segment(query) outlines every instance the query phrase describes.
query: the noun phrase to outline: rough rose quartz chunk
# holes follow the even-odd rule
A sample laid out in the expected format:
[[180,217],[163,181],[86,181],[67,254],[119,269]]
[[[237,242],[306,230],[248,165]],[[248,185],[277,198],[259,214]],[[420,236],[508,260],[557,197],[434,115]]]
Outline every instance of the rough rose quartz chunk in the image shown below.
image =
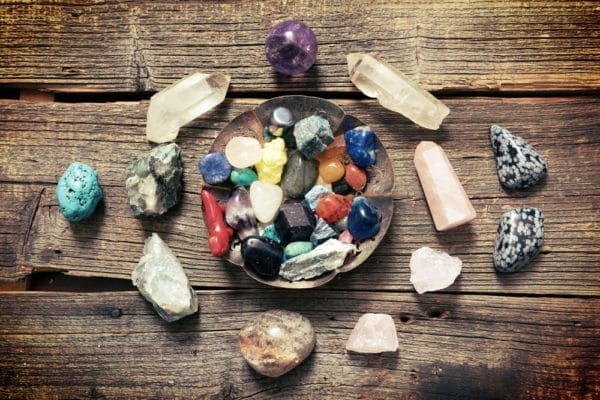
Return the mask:
[[368,313],[361,316],[350,336],[346,345],[346,350],[361,353],[372,353],[393,352],[397,350],[399,345],[395,325],[391,316],[387,314],[380,314]]
[[438,231],[445,231],[466,223],[476,218],[476,213],[468,197],[442,148],[434,142],[423,141],[416,147],[414,162],[435,226]]
[[419,294],[444,289],[452,285],[461,272],[462,262],[458,257],[453,257],[444,252],[435,250],[428,247],[423,247],[413,252],[409,263],[411,272],[410,282],[411,282]]

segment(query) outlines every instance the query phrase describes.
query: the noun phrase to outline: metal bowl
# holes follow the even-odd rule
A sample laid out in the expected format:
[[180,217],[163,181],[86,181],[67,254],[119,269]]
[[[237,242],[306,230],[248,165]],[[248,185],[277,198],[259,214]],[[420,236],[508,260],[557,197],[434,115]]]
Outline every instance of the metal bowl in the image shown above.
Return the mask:
[[[375,237],[359,243],[357,254],[347,256],[344,265],[335,270],[313,279],[290,282],[279,277],[267,279],[258,275],[250,268],[246,268],[241,253],[241,242],[235,236],[229,251],[225,256],[228,261],[243,268],[246,273],[254,279],[267,285],[283,288],[301,289],[318,287],[332,280],[337,274],[350,271],[360,266],[371,254],[377,247],[382,240],[390,225],[393,213],[393,203],[391,195],[394,177],[392,165],[386,151],[379,140],[377,140],[376,155],[376,164],[366,170],[368,179],[368,183],[362,193],[379,211],[381,216],[381,227],[379,232]],[[213,143],[210,151],[224,151],[226,145],[230,139],[236,136],[244,136],[253,137],[263,142],[263,128],[269,122],[272,111],[278,107],[285,107],[292,111],[294,122],[312,115],[318,115],[328,120],[335,136],[342,134],[347,130],[365,124],[352,116],[346,115],[342,109],[334,103],[323,98],[295,95],[274,98],[263,103],[254,110],[245,112],[234,119],[222,130]],[[226,201],[232,187],[216,186],[205,186],[204,189],[208,190],[221,201]]]

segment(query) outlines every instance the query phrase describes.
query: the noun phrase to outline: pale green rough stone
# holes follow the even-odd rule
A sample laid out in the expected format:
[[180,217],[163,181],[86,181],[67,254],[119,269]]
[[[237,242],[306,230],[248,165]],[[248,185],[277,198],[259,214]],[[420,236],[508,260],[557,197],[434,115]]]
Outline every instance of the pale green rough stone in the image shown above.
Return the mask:
[[343,265],[347,254],[356,252],[356,246],[341,242],[336,239],[329,239],[328,241],[316,247],[311,251],[285,261],[281,266],[279,274],[282,278],[291,281],[295,281],[317,277],[327,272],[332,271]]
[[292,242],[287,245],[284,250],[284,254],[287,259],[289,259],[311,251],[314,247],[310,241],[298,241],[296,242]]

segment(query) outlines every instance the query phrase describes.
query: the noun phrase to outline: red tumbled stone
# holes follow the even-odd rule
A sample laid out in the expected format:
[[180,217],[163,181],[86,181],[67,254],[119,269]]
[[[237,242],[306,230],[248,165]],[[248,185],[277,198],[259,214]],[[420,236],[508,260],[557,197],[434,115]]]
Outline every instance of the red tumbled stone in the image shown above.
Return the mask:
[[344,177],[349,186],[353,188],[354,190],[358,191],[362,190],[365,186],[367,181],[367,177],[365,172],[362,169],[351,163],[346,166],[345,171],[345,175]]
[[349,212],[351,205],[351,201],[347,197],[336,194],[328,194],[320,197],[316,209],[316,214],[327,222],[329,223],[333,223],[345,217]]

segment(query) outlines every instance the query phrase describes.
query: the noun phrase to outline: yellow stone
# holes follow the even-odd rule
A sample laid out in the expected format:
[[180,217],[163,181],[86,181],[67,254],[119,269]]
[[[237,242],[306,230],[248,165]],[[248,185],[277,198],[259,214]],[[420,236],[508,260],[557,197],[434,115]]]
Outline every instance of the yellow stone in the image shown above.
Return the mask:
[[281,177],[284,167],[287,162],[287,151],[285,147],[285,141],[281,138],[276,138],[270,142],[264,143],[263,147],[262,158],[255,166],[259,180],[273,184],[277,184],[281,181]]
[[322,179],[327,183],[332,183],[337,181],[344,177],[345,172],[345,168],[342,162],[336,158],[326,160],[320,163],[319,168],[319,174]]

